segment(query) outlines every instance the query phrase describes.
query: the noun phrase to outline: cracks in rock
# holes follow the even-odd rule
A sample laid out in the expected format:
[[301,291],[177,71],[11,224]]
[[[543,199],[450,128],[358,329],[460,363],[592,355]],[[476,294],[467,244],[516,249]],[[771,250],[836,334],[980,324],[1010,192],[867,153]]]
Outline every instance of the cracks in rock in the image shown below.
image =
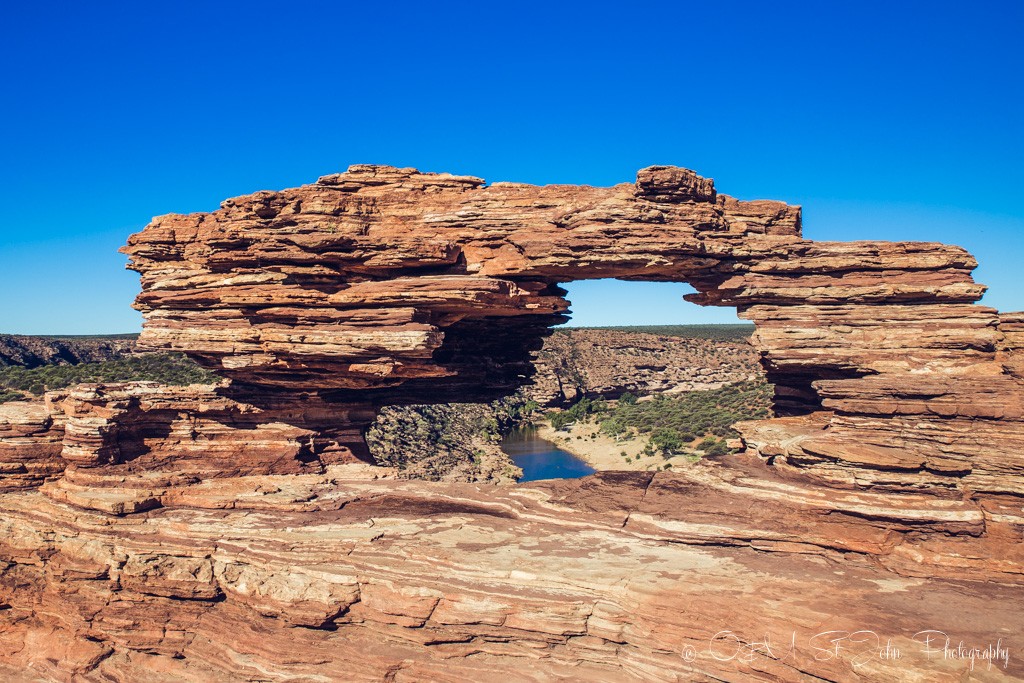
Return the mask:
[[643,504],[649,491],[651,486],[657,477],[657,473],[651,473],[651,475],[644,487],[643,493],[641,495],[640,499],[633,508],[628,511],[622,523],[620,528],[625,529],[633,512],[639,510]]

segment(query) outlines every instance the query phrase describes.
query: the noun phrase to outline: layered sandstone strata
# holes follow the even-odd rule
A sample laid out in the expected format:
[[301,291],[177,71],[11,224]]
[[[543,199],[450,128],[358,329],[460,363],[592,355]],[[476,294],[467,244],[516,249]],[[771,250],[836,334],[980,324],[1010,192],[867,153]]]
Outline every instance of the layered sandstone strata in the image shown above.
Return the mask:
[[695,174],[677,169],[643,170],[637,183],[603,188],[498,183],[484,188],[482,179],[420,173],[410,169],[362,166],[302,188],[229,200],[218,213],[161,217],[128,243],[133,267],[143,273],[143,291],[136,304],[148,317],[140,347],[184,351],[227,376],[261,385],[336,390],[396,387],[389,400],[442,391],[468,397],[510,389],[531,371],[529,354],[569,307],[557,283],[588,277],[625,277],[684,282],[699,274],[723,276],[732,271],[732,253],[743,243],[799,242],[799,209],[775,202],[741,202],[713,194],[663,193],[675,175],[698,185]]
[[[0,657],[11,680],[841,680],[1024,680],[1017,639],[1024,630],[1022,435],[1021,317],[973,304],[985,289],[970,279],[975,260],[961,248],[925,243],[813,242],[801,239],[799,209],[776,202],[743,202],[716,193],[712,182],[684,169],[654,167],[613,188],[508,184],[386,167],[360,166],[300,188],[228,200],[216,213],[159,217],[125,249],[143,276],[144,348],[183,351],[232,380],[220,387],[90,386],[0,413],[2,469]],[[776,391],[776,418],[742,425],[747,453],[673,473],[610,473],[577,481],[508,488],[398,481],[362,462],[361,432],[380,405],[490,398],[529,381],[532,353],[568,308],[559,283],[595,276],[690,282],[700,303],[735,306],[758,326],[753,340]],[[993,660],[965,661],[960,642]]]
[[[160,509],[117,517],[33,492],[7,496],[0,520],[0,547],[8,564],[0,580],[0,641],[7,680],[146,681],[542,681],[557,680],[638,681],[769,680],[773,681],[1024,680],[1016,648],[1024,624],[1021,545],[1013,543],[1024,523],[1019,510],[999,503],[846,492],[785,481],[765,467],[708,465],[680,473],[614,473],[518,488],[351,478],[346,466],[332,466],[325,475],[240,477],[160,488]],[[947,637],[951,646],[1011,648],[1008,662],[967,661],[942,656]],[[887,646],[901,651],[899,658],[884,655]]]
[[[601,277],[688,282],[699,291],[688,298],[703,304],[735,306],[758,327],[753,340],[775,390],[778,414],[809,417],[780,435],[781,423],[750,431],[749,443],[766,455],[800,466],[817,457],[816,474],[838,482],[962,488],[975,468],[982,482],[1023,471],[1014,453],[1022,452],[1021,379],[1016,375],[1018,319],[972,303],[985,291],[970,278],[976,261],[960,247],[932,243],[816,242],[800,239],[800,208],[769,201],[743,202],[715,192],[712,182],[684,169],[657,166],[639,171],[636,182],[607,188],[526,185],[376,166],[357,166],[308,186],[232,199],[213,213],[162,216],[128,242],[131,267],[141,272],[143,291],[136,304],[147,318],[140,347],[187,352],[207,366],[237,381],[272,389],[315,391],[331,401],[369,400],[381,404],[485,400],[510,391],[532,375],[531,354],[568,309],[560,282]],[[986,411],[975,406],[993,392],[1011,408]],[[1015,490],[1015,485],[988,482],[986,490]],[[944,458],[956,460],[956,467],[934,465]],[[905,452],[943,454],[916,458]]]
[[59,410],[42,402],[13,402],[0,404],[0,491],[9,491],[40,486],[47,479],[58,475],[63,471],[65,463],[60,456],[63,448],[63,416]]

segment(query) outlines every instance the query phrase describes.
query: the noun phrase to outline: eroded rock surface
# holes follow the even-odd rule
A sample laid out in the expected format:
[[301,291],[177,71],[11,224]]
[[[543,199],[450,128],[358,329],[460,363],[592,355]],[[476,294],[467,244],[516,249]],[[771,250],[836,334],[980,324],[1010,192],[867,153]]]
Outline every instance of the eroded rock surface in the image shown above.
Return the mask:
[[[1023,452],[1022,318],[974,304],[984,289],[970,278],[975,259],[958,247],[930,243],[814,242],[800,238],[800,209],[776,202],[735,200],[685,168],[654,167],[640,171],[636,182],[607,188],[510,184],[386,167],[360,166],[300,188],[230,199],[215,213],[159,217],[125,248],[142,277],[143,348],[182,351],[232,380],[223,386],[170,389],[149,385],[88,386],[0,412],[2,602],[0,659],[14,676],[52,680],[734,680],[1021,680]],[[361,433],[381,405],[480,400],[509,392],[530,379],[532,353],[568,307],[558,283],[597,276],[689,282],[702,304],[735,306],[758,327],[752,341],[776,390],[776,418],[741,425],[747,453],[674,473],[606,473],[576,481],[505,488],[395,480],[367,463]],[[990,655],[972,663],[944,648],[938,633]]]
[[[332,401],[370,400],[378,404],[483,400],[509,393],[532,374],[531,355],[568,307],[557,284],[576,279],[604,277],[688,282],[699,291],[690,298],[703,304],[737,306],[741,316],[757,323],[754,341],[775,391],[779,415],[833,416],[837,431],[853,429],[864,448],[851,443],[820,455],[828,464],[841,459],[841,468],[815,467],[816,475],[848,483],[855,469],[862,481],[906,480],[911,485],[959,487],[965,470],[933,465],[939,456],[912,461],[905,452],[941,451],[980,470],[1020,471],[1019,464],[989,463],[996,441],[1009,453],[1021,453],[1021,380],[1016,376],[1018,319],[975,304],[985,289],[970,278],[976,260],[962,248],[933,243],[813,242],[800,238],[800,209],[774,201],[740,201],[714,191],[712,182],[684,169],[657,166],[639,171],[636,182],[607,188],[525,185],[378,166],[357,166],[308,186],[227,200],[215,213],[162,216],[129,241],[126,251],[143,278],[137,305],[147,317],[140,347],[185,352],[233,380],[271,390],[316,392]],[[792,463],[808,458],[790,438],[764,443],[761,429],[750,441]],[[1000,396],[1002,405],[990,411],[978,407],[981,386]],[[793,435],[833,422],[810,416]],[[899,426],[899,418],[928,424],[909,430]],[[926,394],[920,402],[905,400],[918,386]],[[956,438],[969,424],[971,439]]]
[[[738,680],[908,680],[908,673],[936,681],[964,681],[969,664],[925,653],[922,631],[939,631],[978,648],[1002,639],[1012,658],[990,669],[980,660],[971,680],[1010,680],[1024,676],[1013,647],[1022,622],[1021,550],[1009,541],[1022,529],[1021,511],[973,501],[847,492],[786,482],[752,461],[742,466],[704,465],[680,474],[608,473],[586,479],[510,488],[346,478],[346,466],[334,466],[324,475],[241,477],[159,488],[160,509],[117,517],[33,492],[7,495],[0,525],[7,568],[0,583],[0,637],[7,665],[46,679],[181,681],[256,680],[401,681],[554,680],[639,681]],[[878,655],[888,642],[905,654],[897,660]],[[829,656],[839,638],[841,656]]]

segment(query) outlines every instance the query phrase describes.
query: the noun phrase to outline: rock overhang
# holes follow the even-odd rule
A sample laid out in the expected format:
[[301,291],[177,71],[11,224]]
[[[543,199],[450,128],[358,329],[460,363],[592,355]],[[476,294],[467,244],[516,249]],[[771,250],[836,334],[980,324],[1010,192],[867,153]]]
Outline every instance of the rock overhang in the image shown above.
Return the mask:
[[[894,429],[903,406],[918,405],[917,416],[944,434],[946,457],[970,459],[978,449],[956,434],[999,432],[1008,426],[969,409],[979,390],[969,377],[988,376],[1013,397],[1020,395],[1019,379],[1009,374],[1017,348],[999,347],[1004,336],[998,311],[974,304],[986,290],[970,276],[977,262],[964,248],[939,243],[866,241],[818,242],[802,238],[801,208],[770,200],[742,201],[716,191],[713,181],[681,167],[654,166],[638,171],[636,182],[603,187],[484,182],[481,178],[361,164],[301,187],[225,200],[218,212],[158,217],[123,248],[143,280],[136,306],[146,318],[140,344],[154,350],[183,351],[239,385],[270,393],[314,392],[330,402],[419,403],[492,399],[530,381],[533,351],[569,311],[562,283],[593,278],[686,282],[698,290],[685,298],[703,305],[733,306],[757,327],[753,340],[775,390],[776,415],[805,416],[843,439],[791,439],[788,463],[848,481],[842,467],[883,470],[902,460],[900,448],[934,448],[923,430]],[[898,393],[937,376],[955,398],[908,404]],[[751,440],[770,452],[780,448],[763,442],[764,431],[750,426]],[[863,454],[851,453],[850,439],[864,441]],[[875,472],[863,481],[900,480]]]
[[[226,201],[216,213],[159,217],[123,249],[142,278],[143,291],[135,304],[147,317],[140,343],[155,350],[182,350],[225,375],[253,384],[332,390],[395,386],[417,379],[453,377],[484,361],[477,356],[445,366],[433,357],[463,322],[487,320],[514,318],[521,334],[505,336],[506,346],[530,346],[569,309],[559,283],[596,278],[688,282],[699,291],[688,299],[706,305],[736,306],[746,314],[755,306],[807,304],[971,302],[984,292],[969,276],[975,261],[962,249],[934,244],[861,242],[819,243],[802,240],[800,208],[773,201],[742,201],[717,193],[712,182],[687,169],[659,165],[639,171],[635,183],[603,188],[580,186],[483,185],[482,179],[381,166],[359,165],[294,190],[262,192]],[[521,364],[522,348],[508,362]]]

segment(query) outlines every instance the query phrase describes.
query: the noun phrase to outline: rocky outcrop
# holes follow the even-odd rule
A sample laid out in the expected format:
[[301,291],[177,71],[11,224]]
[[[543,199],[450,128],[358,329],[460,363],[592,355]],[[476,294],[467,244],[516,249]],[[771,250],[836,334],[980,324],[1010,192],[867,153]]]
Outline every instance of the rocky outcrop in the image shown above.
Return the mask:
[[48,479],[57,476],[64,470],[65,462],[61,457],[64,434],[64,417],[61,411],[50,402],[18,402],[0,404],[0,492],[38,487]]
[[584,277],[629,277],[673,281],[732,274],[736,244],[789,244],[799,241],[799,209],[775,202],[740,202],[712,193],[665,195],[665,187],[685,176],[687,187],[709,183],[682,169],[647,169],[635,184],[598,188],[497,183],[484,188],[481,179],[365,165],[297,189],[230,200],[217,213],[161,217],[128,243],[133,267],[143,273],[143,290],[136,304],[148,318],[139,344],[155,350],[182,350],[221,373],[243,382],[326,391],[395,388],[381,396],[391,402],[448,394],[462,401],[507,393],[531,373],[530,354],[569,307],[557,283]]
[[[854,429],[858,440],[878,445],[869,457],[838,445],[817,474],[841,482],[893,482],[892,470],[910,486],[964,487],[963,470],[934,469],[927,458],[910,467],[904,451],[959,451],[978,470],[1008,471],[989,444],[999,441],[1011,452],[1020,452],[1021,420],[1012,414],[969,414],[971,439],[962,439],[938,403],[974,404],[987,377],[1010,404],[1021,400],[1021,382],[1007,368],[1014,321],[975,303],[985,289],[970,278],[976,261],[962,248],[932,243],[816,242],[800,239],[800,208],[769,201],[743,202],[715,192],[710,181],[682,168],[654,167],[640,171],[636,182],[607,188],[485,183],[480,179],[388,167],[358,166],[304,187],[231,199],[214,213],[159,217],[125,247],[144,286],[136,304],[147,318],[140,347],[184,352],[235,381],[278,391],[315,391],[330,401],[372,400],[376,405],[484,400],[509,393],[532,375],[531,355],[569,307],[558,284],[569,280],[602,277],[689,282],[699,293],[687,297],[702,304],[734,306],[757,326],[753,341],[775,390],[777,414],[807,417],[795,432]],[[878,422],[919,385],[927,392],[940,385],[947,397],[925,398],[899,419],[923,421],[939,432]],[[789,436],[765,443],[760,430],[748,442],[797,464],[801,457]],[[1019,464],[1009,463],[1009,474],[1020,474]]]
[[15,365],[31,368],[43,365],[73,365],[81,363],[101,362],[121,357],[134,351],[135,335],[122,335],[111,337],[72,337],[66,338],[0,334],[0,365]]
[[[519,472],[497,444],[527,399],[546,405],[562,405],[584,396],[617,396],[625,391],[646,394],[714,388],[762,374],[754,349],[744,341],[713,341],[624,331],[566,329],[547,338],[537,355],[535,380],[512,400],[503,399],[489,403],[389,406],[376,413],[343,416],[328,405],[324,425],[309,424],[309,400],[302,401],[305,428],[288,427],[288,416],[271,429],[265,403],[274,396],[246,396],[243,390],[203,386],[161,386],[151,382],[93,385],[48,393],[49,407],[41,401],[9,404],[0,413],[0,429],[9,424],[10,436],[0,436],[0,453],[7,449],[10,475],[25,469],[23,459],[45,458],[49,464],[25,482],[36,487],[48,476],[62,473],[66,464],[88,467],[128,463],[150,449],[130,434],[144,434],[148,444],[163,444],[176,455],[171,470],[198,466],[204,476],[235,476],[257,463],[279,468],[289,461],[292,472],[317,471],[336,460],[318,455],[328,448],[305,449],[304,443],[331,430],[336,419],[351,423],[339,446],[364,455],[363,431],[374,463],[398,467],[401,476],[434,480],[513,482]],[[216,433],[209,432],[210,420],[184,420],[171,416],[199,411],[217,421]],[[144,458],[132,464],[134,468],[168,468],[168,463]],[[65,404],[73,416],[65,443]],[[40,448],[42,431],[47,431],[48,448]],[[9,475],[5,485],[16,488],[18,479]],[[244,453],[238,443],[243,433],[246,441]],[[258,451],[269,446],[270,452],[261,456]]]
[[545,339],[535,361],[535,373],[525,393],[543,405],[565,405],[583,396],[615,398],[627,392],[640,395],[714,389],[730,384],[764,377],[757,353],[746,340],[734,341],[675,337],[619,330],[567,329],[559,331]]
[[[34,492],[7,496],[0,520],[0,552],[7,568],[0,579],[0,647],[8,670],[44,680],[248,681],[279,680],[374,681],[588,680],[610,681],[769,680],[775,681],[1022,680],[1024,673],[1015,648],[1023,622],[1020,546],[1009,542],[1023,526],[1019,507],[907,494],[899,496],[846,492],[785,481],[760,464],[731,467],[710,464],[679,473],[618,473],[516,488],[353,478],[337,465],[323,475],[241,477],[162,488],[161,508],[118,518]],[[946,645],[979,650],[975,662],[943,654]],[[1009,653],[1007,662],[980,658],[994,647]]]
[[[681,168],[653,167],[615,188],[512,184],[362,165],[301,188],[228,200],[216,213],[159,217],[126,247],[144,287],[137,304],[147,318],[140,347],[185,352],[230,379],[230,384],[181,391],[143,385],[85,387],[51,399],[50,411],[6,417],[0,448],[12,482],[2,500],[0,659],[14,674],[77,680],[824,680],[1024,680],[1014,641],[1022,631],[1022,443],[1021,317],[973,304],[985,289],[970,278],[975,259],[958,247],[927,243],[813,242],[800,238],[800,209],[776,202],[742,202],[716,192],[711,181]],[[360,433],[382,405],[484,400],[529,382],[532,354],[568,308],[559,283],[598,276],[689,282],[699,304],[736,306],[756,327],[753,344],[776,391],[774,419],[742,424],[746,453],[672,473],[606,473],[581,480],[505,488],[395,480],[367,463]],[[54,425],[64,424],[60,456],[54,456]]]

